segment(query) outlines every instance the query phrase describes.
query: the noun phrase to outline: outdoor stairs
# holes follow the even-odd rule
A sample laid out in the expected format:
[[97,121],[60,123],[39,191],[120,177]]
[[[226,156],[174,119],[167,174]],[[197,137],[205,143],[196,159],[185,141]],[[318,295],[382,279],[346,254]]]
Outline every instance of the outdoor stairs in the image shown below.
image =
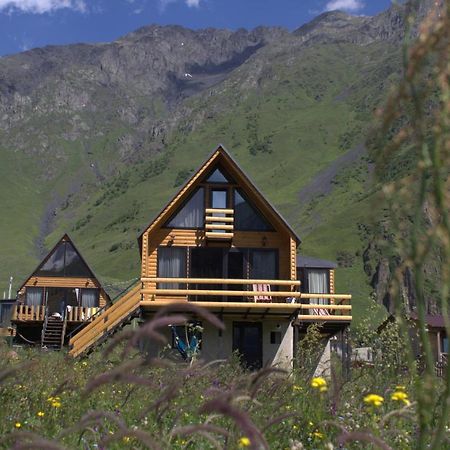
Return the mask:
[[41,343],[43,347],[50,349],[55,349],[60,350],[62,347],[64,342],[65,328],[65,322],[58,318],[52,317],[48,317],[44,324],[42,332],[42,338]]
[[69,354],[74,357],[86,354],[106,340],[106,339],[129,323],[135,317],[139,316],[141,296],[141,283],[137,282],[134,286],[121,297],[112,305],[103,311],[69,340]]

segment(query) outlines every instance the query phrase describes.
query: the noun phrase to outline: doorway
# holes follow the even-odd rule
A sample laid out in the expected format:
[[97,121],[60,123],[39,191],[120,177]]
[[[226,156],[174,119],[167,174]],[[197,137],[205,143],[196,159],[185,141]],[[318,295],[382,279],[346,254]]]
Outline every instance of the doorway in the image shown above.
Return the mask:
[[[215,278],[222,279],[224,276],[224,267],[223,248],[206,248],[200,247],[198,248],[192,248],[190,256],[190,278]],[[223,285],[219,284],[211,284],[205,285],[192,283],[192,289],[202,289],[219,290],[223,289]],[[223,296],[211,296],[207,297],[203,296],[192,296],[193,300],[200,301],[208,300],[213,301],[221,301]]]
[[233,322],[233,335],[232,350],[238,352],[241,358],[243,366],[251,370],[256,370],[262,368],[262,326],[261,322]]

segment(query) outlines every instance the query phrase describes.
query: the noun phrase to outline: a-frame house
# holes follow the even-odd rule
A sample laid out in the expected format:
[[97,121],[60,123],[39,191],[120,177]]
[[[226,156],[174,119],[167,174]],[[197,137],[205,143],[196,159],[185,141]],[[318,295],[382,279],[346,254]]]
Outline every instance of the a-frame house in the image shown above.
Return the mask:
[[[347,301],[350,297],[333,294],[309,295],[302,306],[300,284],[297,278],[297,248],[300,241],[295,232],[255,186],[223,146],[219,146],[139,236],[139,245],[141,253],[141,281],[103,314],[71,339],[71,354],[77,356],[107,336],[120,324],[134,316],[147,320],[170,302],[180,303],[193,302],[219,316],[227,329],[222,332],[205,323],[201,323],[201,356],[206,359],[227,358],[236,350],[249,367],[259,367],[269,364],[290,364],[293,358],[294,342],[293,321],[303,317],[310,318],[310,311],[325,310],[328,320],[348,324],[352,316],[339,314],[351,310],[351,305],[334,305],[336,299]],[[168,337],[174,333],[175,341],[180,339],[173,328],[167,331]],[[315,297],[322,300],[317,306],[312,301]],[[322,320],[326,315],[316,314],[317,320]]]
[[99,310],[111,304],[110,298],[89,266],[66,233],[57,243],[21,286],[18,291],[17,301],[12,314],[11,322],[15,325],[17,339],[38,344],[49,347],[60,348],[64,343],[65,338],[71,331],[88,323]]

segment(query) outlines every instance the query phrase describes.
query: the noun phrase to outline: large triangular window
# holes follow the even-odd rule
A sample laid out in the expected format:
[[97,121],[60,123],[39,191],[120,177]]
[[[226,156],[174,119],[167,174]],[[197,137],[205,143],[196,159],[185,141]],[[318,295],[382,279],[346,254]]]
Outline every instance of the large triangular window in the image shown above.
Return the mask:
[[257,208],[253,206],[246,196],[239,190],[237,188],[234,192],[234,210],[235,228],[236,230],[261,231],[271,231],[274,229]]
[[165,227],[176,228],[180,228],[195,229],[204,227],[204,216],[205,212],[204,195],[204,188],[199,188],[171,218],[166,224]]
[[93,275],[71,243],[66,241],[61,241],[46,260],[36,271],[33,275],[36,276],[59,277],[92,277]]

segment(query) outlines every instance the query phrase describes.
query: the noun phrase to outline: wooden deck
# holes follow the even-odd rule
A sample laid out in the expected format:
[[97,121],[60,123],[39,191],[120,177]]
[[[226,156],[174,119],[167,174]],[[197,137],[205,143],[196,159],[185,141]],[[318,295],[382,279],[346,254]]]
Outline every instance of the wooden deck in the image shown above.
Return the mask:
[[[13,309],[11,321],[14,322],[44,322],[46,313],[46,307],[42,305],[35,306],[31,305],[18,304]],[[100,308],[96,307],[72,307],[70,311],[67,311],[67,322],[83,322],[90,321],[92,316],[96,314]]]

